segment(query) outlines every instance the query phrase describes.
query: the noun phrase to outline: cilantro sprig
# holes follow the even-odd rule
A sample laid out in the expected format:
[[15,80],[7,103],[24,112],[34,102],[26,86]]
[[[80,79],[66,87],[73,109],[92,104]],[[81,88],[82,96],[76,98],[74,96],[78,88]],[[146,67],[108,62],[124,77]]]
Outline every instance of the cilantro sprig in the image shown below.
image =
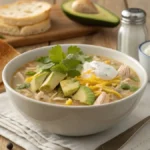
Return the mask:
[[37,68],[41,71],[54,71],[68,74],[68,76],[73,77],[80,75],[80,73],[82,69],[82,64],[86,61],[92,61],[92,57],[90,56],[84,55],[84,54],[79,47],[75,46],[72,46],[68,47],[67,51],[68,52],[64,53],[61,46],[59,45],[57,45],[53,47],[49,50],[49,56],[43,57],[38,58],[37,61],[43,64],[39,67]]

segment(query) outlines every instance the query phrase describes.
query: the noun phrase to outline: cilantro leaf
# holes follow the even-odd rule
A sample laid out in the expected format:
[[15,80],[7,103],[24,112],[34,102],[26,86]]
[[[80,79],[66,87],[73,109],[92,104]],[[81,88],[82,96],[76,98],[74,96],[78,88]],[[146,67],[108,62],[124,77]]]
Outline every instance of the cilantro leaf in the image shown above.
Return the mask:
[[80,75],[80,71],[76,70],[72,70],[74,69],[68,71],[68,76],[72,77],[79,76]]
[[63,51],[62,50],[62,49],[60,45],[59,45],[52,47],[52,48],[49,52],[49,58],[50,58],[52,62],[57,63],[59,63],[64,59],[65,55]]
[[93,60],[93,57],[91,56],[84,55],[84,60],[90,62]]
[[29,71],[24,74],[28,76],[32,76],[37,73],[33,71]]
[[72,69],[77,67],[80,63],[80,61],[75,59],[64,59],[62,63],[69,69]]
[[47,63],[49,64],[45,64],[40,67],[39,66],[39,70],[43,71],[48,70],[52,69],[50,68],[52,67],[56,64],[53,63]]
[[30,87],[30,84],[28,83],[25,83],[17,85],[17,90],[26,89]]
[[80,73],[82,71],[83,67],[83,66],[84,65],[80,64],[76,67],[76,71],[77,69]]
[[51,68],[51,71],[54,71],[63,73],[67,73],[68,71],[67,67],[63,64],[57,64]]
[[68,52],[66,53],[71,54],[82,54],[82,52],[80,48],[76,46],[71,46],[69,47],[68,48]]
[[90,62],[91,60],[92,62],[93,58],[94,57],[85,55],[75,54],[69,54],[65,57],[68,59],[75,59],[81,62],[82,63],[84,63],[86,61]]
[[50,58],[47,56],[43,57],[41,57],[37,59],[37,61],[42,63],[46,64],[51,62]]

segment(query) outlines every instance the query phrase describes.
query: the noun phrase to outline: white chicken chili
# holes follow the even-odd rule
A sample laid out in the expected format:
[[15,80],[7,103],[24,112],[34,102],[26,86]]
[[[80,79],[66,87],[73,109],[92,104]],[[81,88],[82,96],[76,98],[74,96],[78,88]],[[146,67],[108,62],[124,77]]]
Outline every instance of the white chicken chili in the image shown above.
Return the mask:
[[106,57],[100,56],[89,56],[83,53],[79,47],[71,45],[65,54],[60,46],[58,45],[50,49],[48,56],[42,56],[33,61],[26,64],[17,70],[12,79],[12,87],[18,92],[26,96],[43,102],[59,104],[64,105],[77,105],[75,106],[84,105],[99,105],[119,100],[132,94],[140,88],[140,82],[139,78],[135,72],[127,65],[112,59]]

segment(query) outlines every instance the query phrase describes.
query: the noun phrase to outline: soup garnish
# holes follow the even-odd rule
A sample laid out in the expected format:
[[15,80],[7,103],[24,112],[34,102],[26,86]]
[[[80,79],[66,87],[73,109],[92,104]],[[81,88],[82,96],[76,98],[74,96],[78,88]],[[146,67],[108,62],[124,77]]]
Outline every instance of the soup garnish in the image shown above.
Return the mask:
[[48,56],[43,56],[35,60],[24,65],[24,66],[17,70],[13,77],[12,84],[13,88],[18,92],[26,96],[43,102],[59,104],[64,105],[77,105],[75,106],[84,105],[99,105],[119,100],[132,94],[140,87],[140,82],[139,78],[135,72],[128,66],[122,63],[112,59],[102,56],[89,56],[83,53],[79,47],[75,46],[70,46],[65,54],[62,49],[63,48],[59,45],[50,48]]

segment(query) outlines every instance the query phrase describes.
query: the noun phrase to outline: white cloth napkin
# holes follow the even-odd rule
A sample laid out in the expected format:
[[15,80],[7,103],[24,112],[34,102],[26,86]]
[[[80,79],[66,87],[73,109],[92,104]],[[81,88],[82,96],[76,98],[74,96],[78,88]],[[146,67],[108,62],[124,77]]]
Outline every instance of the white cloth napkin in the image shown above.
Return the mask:
[[[148,84],[148,85],[140,103],[134,111],[123,121],[112,128],[104,132],[94,135],[83,137],[66,137],[48,133],[44,133],[38,129],[36,128],[26,120],[19,115],[14,111],[13,110],[11,104],[9,103],[9,99],[6,93],[0,94],[0,135],[1,135],[7,138],[26,149],[27,150],[66,150],[67,147],[68,148],[72,150],[94,150],[96,147],[124,131],[135,124],[149,115],[150,115],[150,101],[149,96],[150,88],[150,84]],[[149,134],[142,134],[142,138],[136,138],[136,142],[134,139],[134,144],[135,146],[139,144],[142,140],[144,136],[146,136]],[[130,145],[133,145],[128,142],[129,143],[125,146],[123,150],[133,150]],[[144,132],[148,133],[149,131],[147,126],[144,130]],[[148,150],[143,148],[142,148],[142,150]],[[130,147],[126,148],[129,144]],[[66,147],[66,148],[62,148],[62,147]]]

